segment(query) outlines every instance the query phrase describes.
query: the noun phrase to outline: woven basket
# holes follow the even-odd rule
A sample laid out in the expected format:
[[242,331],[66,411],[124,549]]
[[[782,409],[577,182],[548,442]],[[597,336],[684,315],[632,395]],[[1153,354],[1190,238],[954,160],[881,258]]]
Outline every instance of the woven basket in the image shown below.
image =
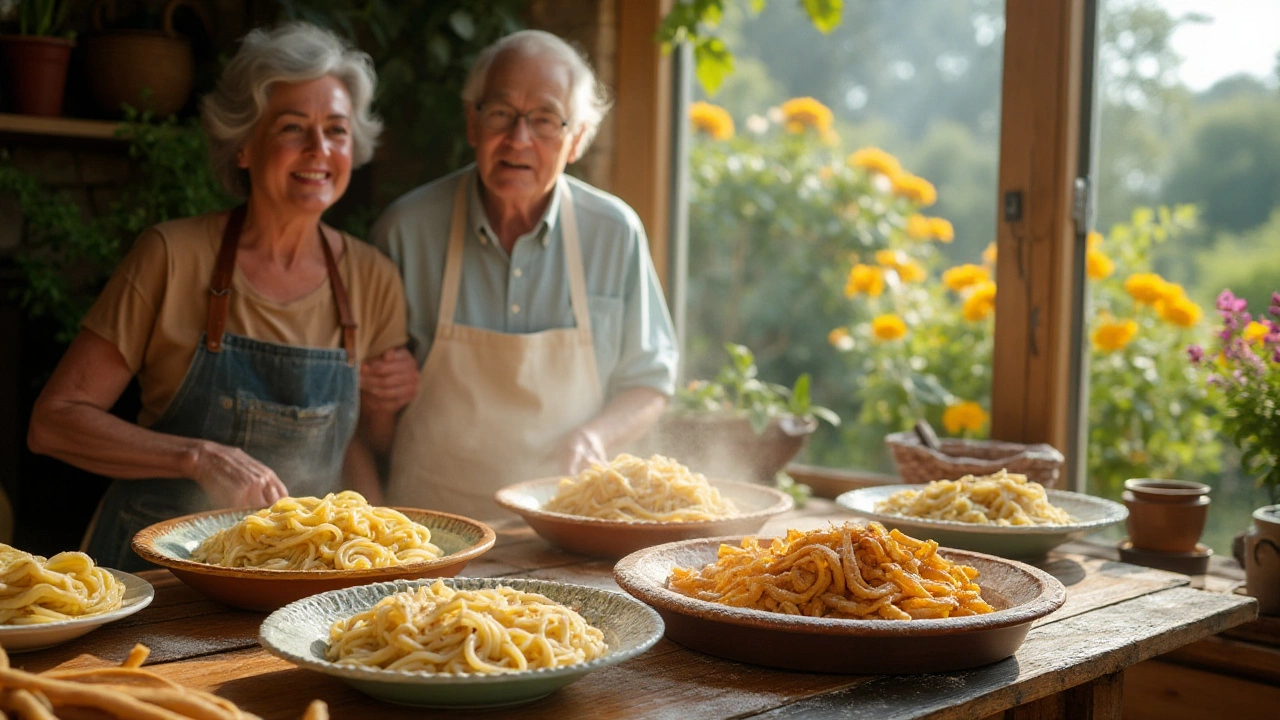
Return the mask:
[[1047,444],[1028,445],[990,440],[943,439],[939,441],[942,453],[923,446],[914,432],[899,432],[886,436],[885,441],[892,451],[900,475],[904,483],[924,483],[944,479],[953,480],[968,475],[988,475],[1004,469],[1012,473],[1022,474],[1048,488],[1058,488],[1064,457],[1058,450]]

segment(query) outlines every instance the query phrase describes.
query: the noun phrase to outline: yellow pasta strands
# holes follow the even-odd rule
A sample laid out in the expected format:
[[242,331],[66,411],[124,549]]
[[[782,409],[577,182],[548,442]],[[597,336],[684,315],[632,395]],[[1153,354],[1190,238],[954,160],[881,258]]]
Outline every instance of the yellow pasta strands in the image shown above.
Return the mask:
[[789,530],[785,539],[775,539],[769,547],[762,546],[755,537],[744,538],[740,547],[721,544],[716,561],[700,569],[674,568],[668,583],[671,589],[690,597],[731,606],[813,617],[902,620],[951,617],[989,613],[994,609],[981,598],[976,568],[950,562],[937,554],[937,542],[915,540],[895,530],[887,532],[879,523],[864,526],[850,524],[807,532]]
[[220,566],[290,570],[349,570],[385,567],[439,558],[443,553],[431,540],[430,530],[393,509],[372,506],[357,492],[346,491],[321,497],[282,498],[270,507],[248,515],[239,522],[208,537],[192,553],[191,560]]
[[626,453],[618,455],[609,465],[594,465],[577,476],[563,479],[557,493],[543,508],[547,511],[609,520],[632,521],[684,522],[720,519],[738,514],[737,508],[702,476],[670,458],[655,454],[648,461]]
[[602,632],[588,624],[577,612],[540,595],[502,586],[492,589],[456,590],[437,580],[433,585],[420,587],[416,592],[401,592],[382,599],[373,608],[332,624],[326,659],[337,663],[394,670],[465,674],[487,674],[560,667],[601,658],[607,649]]
[[0,543],[0,624],[21,625],[53,622],[108,612],[122,606],[125,587],[105,569],[96,566],[89,556],[80,552],[63,552],[46,559]]
[[876,512],[886,512],[916,518],[1009,526],[1050,525],[1070,524],[1073,520],[1067,512],[1049,503],[1044,487],[1020,474],[1009,473],[1003,469],[995,474],[984,476],[967,475],[957,480],[940,480],[929,483],[918,490],[904,490],[894,493],[876,507]]
[[[0,647],[0,716],[20,720],[94,719],[149,720],[260,720],[259,716],[240,710],[234,703],[209,693],[184,687],[159,675],[139,668],[150,652],[146,646],[136,645],[120,667],[73,670],[56,670],[38,674],[11,668],[7,654]],[[303,716],[303,720],[328,720],[327,704],[315,699]]]

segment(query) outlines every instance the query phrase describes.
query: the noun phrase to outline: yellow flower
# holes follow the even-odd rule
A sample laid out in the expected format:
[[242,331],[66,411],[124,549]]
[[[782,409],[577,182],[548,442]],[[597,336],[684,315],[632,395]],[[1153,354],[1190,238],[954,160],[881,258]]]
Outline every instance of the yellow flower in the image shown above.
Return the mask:
[[934,204],[937,199],[937,190],[929,181],[904,171],[891,177],[893,193],[910,200],[923,207]]
[[1251,321],[1244,329],[1241,334],[1245,342],[1260,345],[1265,344],[1265,339],[1270,331],[1267,326],[1257,321]]
[[830,109],[812,97],[800,97],[786,101],[781,107],[786,129],[792,133],[799,133],[809,129],[817,130],[820,135],[826,136],[830,130],[833,120],[833,115]]
[[995,242],[991,242],[983,252],[982,255],[983,262],[993,265],[997,262],[997,247]]
[[829,180],[833,177],[834,173],[833,169],[828,166],[822,166],[818,171],[818,176],[821,180],[825,181]]
[[701,101],[693,103],[690,109],[690,116],[694,129],[706,134],[715,140],[726,140],[732,138],[734,134],[734,123],[728,112],[721,107]]
[[1137,334],[1138,324],[1132,320],[1119,320],[1103,319],[1098,325],[1093,334],[1092,339],[1094,347],[1105,352],[1113,352],[1124,348],[1133,338]]
[[1086,261],[1086,270],[1089,278],[1095,280],[1099,280],[1107,278],[1114,272],[1115,268],[1114,262],[1104,253],[1098,249],[1092,249],[1087,250]]
[[995,308],[996,284],[989,282],[983,282],[976,285],[964,302],[962,308],[962,314],[965,319],[972,322],[977,322],[985,319],[991,315]]
[[1125,289],[1138,303],[1153,305],[1167,296],[1171,290],[1171,284],[1155,273],[1135,273],[1126,279],[1124,285]]
[[966,264],[946,270],[941,277],[945,285],[954,291],[958,292],[968,287],[991,280],[986,270],[979,266],[971,264]]
[[1157,312],[1162,319],[1175,325],[1186,328],[1194,327],[1199,321],[1202,315],[1202,310],[1197,304],[1185,297],[1180,286],[1174,286],[1178,291],[1176,295],[1168,297],[1157,303],[1156,308]]
[[851,270],[847,279],[845,290],[845,296],[851,298],[862,292],[872,297],[877,297],[882,294],[884,287],[883,271],[878,267],[862,264],[855,264]]
[[885,250],[880,250],[875,253],[875,258],[877,263],[882,266],[895,269],[898,265],[898,254],[895,250]]
[[899,339],[906,335],[907,327],[903,320],[894,314],[885,314],[874,318],[871,324],[872,334],[877,341],[890,341]]
[[1087,235],[1087,248],[1091,250],[1099,247],[1103,241],[1103,237],[1098,231],[1090,231]]
[[938,217],[930,219],[931,234],[940,241],[944,243],[950,243],[954,238],[954,228],[948,220]]
[[906,227],[906,232],[909,237],[916,239],[926,239],[931,238],[933,229],[930,219],[920,214],[913,214],[907,218]]
[[847,351],[853,348],[854,343],[850,331],[845,327],[837,327],[829,332],[827,339],[830,345],[841,351]]
[[948,433],[957,435],[964,431],[979,432],[988,421],[988,414],[977,402],[965,401],[948,406],[943,415],[943,424]]
[[901,167],[897,158],[879,148],[868,146],[855,151],[847,157],[846,162],[851,167],[861,167],[873,172],[881,174],[891,178],[901,173]]
[[909,261],[896,267],[899,277],[904,283],[917,282],[923,281],[926,277],[926,273],[923,267],[914,261]]

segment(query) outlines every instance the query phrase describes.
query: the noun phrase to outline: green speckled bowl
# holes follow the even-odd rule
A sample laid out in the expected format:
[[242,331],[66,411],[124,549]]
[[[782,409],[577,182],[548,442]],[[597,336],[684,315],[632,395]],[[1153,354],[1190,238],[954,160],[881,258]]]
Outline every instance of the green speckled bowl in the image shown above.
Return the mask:
[[663,633],[663,622],[652,608],[626,595],[596,588],[541,580],[497,578],[449,578],[442,582],[458,590],[488,589],[501,585],[524,591],[538,593],[577,610],[587,622],[603,632],[608,649],[604,656],[594,661],[556,668],[487,675],[452,674],[394,671],[341,665],[324,660],[331,624],[368,609],[388,595],[432,584],[434,580],[396,581],[332,591],[294,602],[269,615],[260,628],[260,642],[267,651],[299,666],[339,678],[376,699],[401,704],[438,708],[491,707],[518,704],[538,699],[574,681],[588,673],[638,656],[658,641]]
[[230,526],[256,510],[248,509],[212,511],[180,517],[153,525],[139,532],[132,541],[134,551],[149,562],[166,567],[183,582],[208,597],[231,606],[250,610],[271,611],[304,597],[330,590],[404,578],[453,577],[468,563],[490,549],[497,538],[491,528],[473,519],[441,512],[406,508],[394,508],[431,531],[431,541],[446,554],[439,559],[363,570],[276,570],[256,568],[229,568],[192,561],[189,556],[201,542],[215,532]]

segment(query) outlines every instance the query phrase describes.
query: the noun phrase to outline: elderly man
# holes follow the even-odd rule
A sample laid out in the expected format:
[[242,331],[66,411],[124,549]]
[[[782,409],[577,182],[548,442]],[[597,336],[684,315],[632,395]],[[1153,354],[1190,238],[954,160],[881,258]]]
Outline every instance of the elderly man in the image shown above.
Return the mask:
[[[407,193],[387,210],[373,229],[373,239],[399,266],[405,282],[410,330],[420,371],[417,395],[401,416],[392,452],[388,502],[484,517],[497,513],[493,492],[516,481],[579,471],[592,462],[606,461],[619,446],[643,434],[661,415],[673,390],[677,359],[673,329],[638,217],[623,201],[564,174],[565,166],[581,157],[609,106],[588,63],[563,40],[542,31],[523,31],[503,38],[478,56],[463,91],[468,140],[475,150],[476,164]],[[396,360],[384,357],[367,365],[362,382],[373,392],[395,393]]]

